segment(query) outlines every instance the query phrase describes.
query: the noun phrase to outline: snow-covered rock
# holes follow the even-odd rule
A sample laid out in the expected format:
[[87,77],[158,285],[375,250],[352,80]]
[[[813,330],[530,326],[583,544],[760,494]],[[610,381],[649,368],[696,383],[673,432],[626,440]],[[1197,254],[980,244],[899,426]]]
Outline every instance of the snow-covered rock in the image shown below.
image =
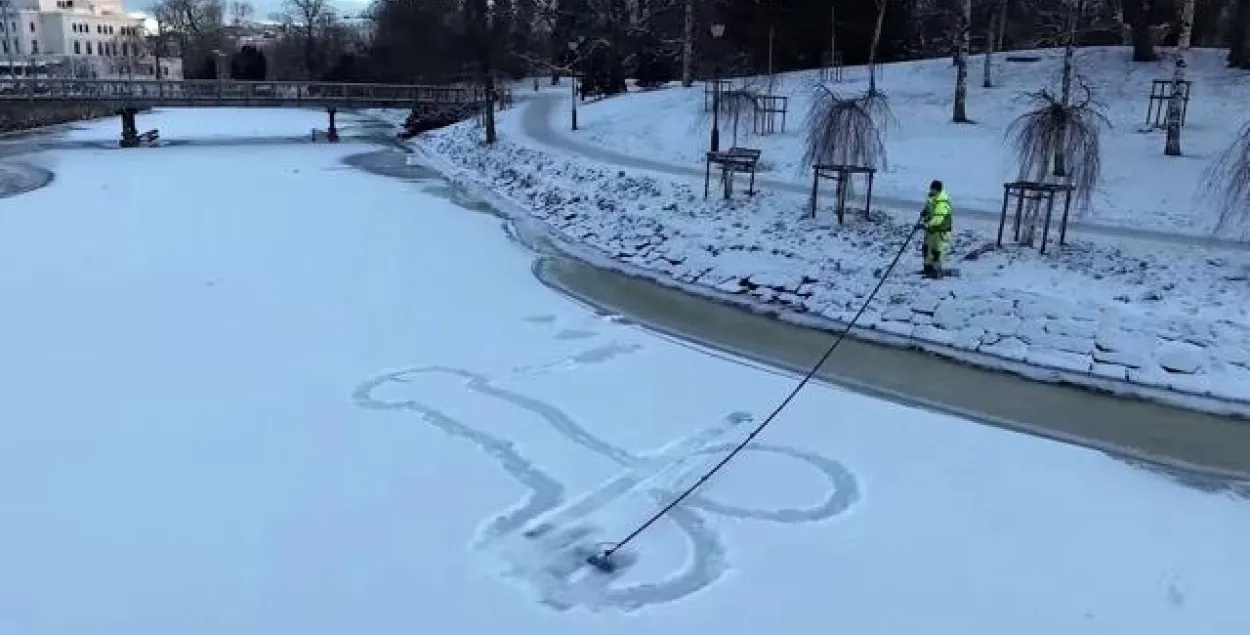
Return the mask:
[[1204,361],[1204,349],[1196,345],[1176,342],[1172,342],[1163,345],[1155,351],[1154,355],[1160,367],[1168,371],[1174,373],[1193,374],[1203,367]]

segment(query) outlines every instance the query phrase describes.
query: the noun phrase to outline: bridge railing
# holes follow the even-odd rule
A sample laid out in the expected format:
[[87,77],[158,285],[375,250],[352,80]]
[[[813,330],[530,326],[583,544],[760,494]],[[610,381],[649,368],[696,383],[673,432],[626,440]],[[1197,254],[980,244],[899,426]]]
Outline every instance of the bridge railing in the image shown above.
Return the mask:
[[452,104],[478,102],[482,97],[482,89],[473,87],[317,82],[272,82],[201,80],[91,80],[24,78],[0,82],[0,99],[78,100],[89,101],[164,101],[218,103],[230,102],[263,104],[267,102],[298,103],[306,102],[311,105],[367,103],[376,104],[394,104],[401,107],[421,102]]

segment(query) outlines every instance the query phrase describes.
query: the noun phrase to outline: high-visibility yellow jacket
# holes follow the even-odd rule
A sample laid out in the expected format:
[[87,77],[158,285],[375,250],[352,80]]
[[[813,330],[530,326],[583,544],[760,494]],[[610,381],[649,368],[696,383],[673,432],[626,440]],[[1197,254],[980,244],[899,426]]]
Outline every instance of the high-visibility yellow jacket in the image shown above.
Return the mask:
[[936,194],[927,197],[925,205],[925,226],[927,232],[950,232],[952,228],[951,214],[952,210],[949,197],[946,191],[942,190]]

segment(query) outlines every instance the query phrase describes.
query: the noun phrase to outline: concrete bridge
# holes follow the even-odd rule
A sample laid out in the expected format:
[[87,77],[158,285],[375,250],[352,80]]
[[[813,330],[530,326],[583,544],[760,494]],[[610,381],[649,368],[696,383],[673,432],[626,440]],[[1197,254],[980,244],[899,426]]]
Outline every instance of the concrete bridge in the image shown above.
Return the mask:
[[[59,103],[98,103],[107,108],[116,108],[122,118],[122,146],[139,146],[140,138],[135,120],[140,110],[156,107],[267,107],[288,108],[309,107],[324,108],[329,115],[328,140],[338,140],[334,116],[340,108],[404,108],[450,106],[473,106],[487,101],[485,91],[481,86],[459,85],[446,86],[318,82],[277,82],[221,80],[97,80],[24,78],[0,83],[0,103]],[[510,101],[510,94],[497,94],[494,99],[503,103]]]

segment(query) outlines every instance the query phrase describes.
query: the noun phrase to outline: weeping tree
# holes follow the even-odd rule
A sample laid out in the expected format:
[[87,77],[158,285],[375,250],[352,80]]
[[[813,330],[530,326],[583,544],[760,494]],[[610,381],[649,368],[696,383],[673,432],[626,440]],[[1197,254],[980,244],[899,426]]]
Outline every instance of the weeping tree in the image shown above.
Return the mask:
[[730,87],[723,89],[718,85],[712,89],[719,91],[715,97],[716,113],[711,110],[703,111],[705,117],[719,116],[719,127],[729,127],[731,136],[729,147],[737,146],[739,139],[753,133],[754,128],[743,123],[753,121],[755,111],[759,104],[759,95],[766,94],[770,84],[767,79],[751,78],[741,78],[732,83]]
[[[1092,91],[1086,82],[1079,80],[1078,85],[1083,97],[1074,100],[1068,90],[1057,95],[1046,89],[1029,94],[1033,108],[1012,122],[1006,134],[1019,166],[1018,180],[1034,182],[1061,182],[1073,186],[1077,213],[1086,209],[1101,176],[1100,134],[1103,126],[1111,125],[1099,105],[1094,101]],[[1021,234],[1023,244],[1031,244],[1041,211],[1036,201],[1027,207]]]
[[806,127],[807,132],[804,163],[811,165],[824,164],[839,164],[884,169],[888,168],[888,158],[884,143],[887,133],[896,123],[886,95],[879,90],[871,89],[863,94],[850,97],[841,96],[825,83],[816,83],[814,89],[816,94],[807,116]]
[[[807,132],[804,159],[805,165],[844,165],[882,169],[888,168],[888,157],[884,142],[887,133],[896,123],[886,95],[872,87],[864,94],[851,97],[841,97],[827,84],[819,83],[815,87],[815,96],[807,116],[806,127]],[[848,180],[838,179],[838,200],[843,200],[852,184]]]
[[[758,105],[756,91],[746,86],[722,91],[719,98],[719,106],[722,114],[731,125],[731,147],[737,147],[739,138],[740,126],[743,117],[750,119],[754,117],[755,110]],[[755,130],[751,127],[742,129],[745,133]]]
[[1250,122],[1241,129],[1237,139],[1207,168],[1202,183],[1205,195],[1214,197],[1220,205],[1220,211],[1215,229],[1216,234],[1236,227],[1244,231],[1250,224]]

